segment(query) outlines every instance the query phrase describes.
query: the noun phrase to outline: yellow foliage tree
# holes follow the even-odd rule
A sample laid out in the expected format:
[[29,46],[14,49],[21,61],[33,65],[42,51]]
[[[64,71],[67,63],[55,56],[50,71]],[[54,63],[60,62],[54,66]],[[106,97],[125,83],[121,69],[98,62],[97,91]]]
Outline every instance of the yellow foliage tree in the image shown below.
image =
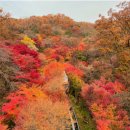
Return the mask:
[[25,37],[21,40],[21,43],[26,45],[31,49],[37,51],[39,49],[34,45],[36,44],[32,39],[27,36],[23,36]]

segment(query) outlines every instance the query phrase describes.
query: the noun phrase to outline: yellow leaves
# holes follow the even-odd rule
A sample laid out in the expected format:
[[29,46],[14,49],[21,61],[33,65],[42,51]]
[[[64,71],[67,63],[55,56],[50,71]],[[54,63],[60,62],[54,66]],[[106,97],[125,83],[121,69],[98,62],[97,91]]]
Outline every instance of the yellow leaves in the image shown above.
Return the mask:
[[31,87],[30,90],[30,94],[31,92],[32,96],[35,96],[37,98],[45,98],[43,99],[47,98],[47,97],[43,91],[39,88],[35,87]]
[[114,104],[110,104],[110,106],[109,104],[106,110],[107,115],[106,113],[107,116],[107,119],[113,120],[117,117],[115,117],[116,111],[116,106]]
[[105,119],[113,121],[115,120],[116,122],[117,119],[117,115],[116,117],[117,111],[116,109],[117,109],[115,105],[113,104],[108,105],[105,109],[102,105],[98,105],[97,103],[93,103],[91,106],[91,108],[92,112],[96,119]]
[[93,114],[96,119],[99,119],[106,118],[107,114],[105,110],[104,112],[104,109],[102,105],[98,105],[97,103],[93,103],[90,107],[90,109],[91,109]]
[[94,112],[98,112],[99,110],[99,105],[98,107],[97,103],[93,103],[91,106],[91,110]]
[[69,79],[72,86],[76,89],[81,89],[81,88],[84,84],[84,83],[79,77],[79,76],[73,74],[69,74]]
[[23,40],[21,40],[21,43],[26,45],[31,49],[37,51],[38,49],[35,45],[36,43],[30,38],[28,36],[24,36]]
[[[113,51],[111,48],[107,47],[103,48],[99,48],[99,51],[103,54],[105,54],[109,52],[109,53]],[[107,44],[107,43],[106,42],[106,44]]]
[[30,43],[31,44],[35,44],[35,43],[32,39],[27,36],[26,35],[23,39],[23,40],[20,41],[26,44]]

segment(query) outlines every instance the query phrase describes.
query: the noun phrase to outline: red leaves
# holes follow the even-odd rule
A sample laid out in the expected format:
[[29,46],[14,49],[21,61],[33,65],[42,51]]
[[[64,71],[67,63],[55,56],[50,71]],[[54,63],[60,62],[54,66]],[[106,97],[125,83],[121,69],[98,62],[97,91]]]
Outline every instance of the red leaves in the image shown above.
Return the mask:
[[19,79],[25,79],[25,81],[29,81],[31,83],[38,83],[40,84],[41,83],[40,76],[40,72],[39,74],[38,69],[41,65],[41,63],[38,57],[38,52],[35,51],[30,49],[25,45],[14,45],[12,48],[13,55],[13,59],[16,65],[19,65],[17,66],[21,69],[22,73],[22,74],[17,75],[16,78]]
[[109,127],[110,121],[108,120],[98,120],[96,121],[97,125],[97,130],[111,130]]
[[6,99],[10,101],[9,102],[4,104],[2,108],[2,112],[3,112],[11,116],[13,115],[17,116],[18,112],[19,114],[19,109],[24,103],[25,105],[25,101],[27,100],[25,96],[24,97],[24,93],[21,92],[21,90],[18,91],[10,94]]
[[22,86],[19,90],[15,92],[10,94],[6,99],[10,101],[6,103],[4,103],[4,105],[2,107],[2,112],[6,114],[5,115],[4,118],[6,119],[7,118],[11,118],[13,115],[13,117],[17,117],[17,116],[19,113],[22,107],[26,105],[29,101],[38,99],[39,98],[46,98],[46,96],[40,89],[35,87],[27,88],[25,87],[27,86]]
[[[114,82],[107,82],[106,80],[102,79],[97,81],[96,81],[93,83],[82,88],[82,92],[81,94],[84,99],[92,112],[93,115],[96,121],[97,127],[98,130],[111,130],[111,126],[112,127],[116,129],[125,129],[127,126],[129,121],[128,120],[128,116],[126,111],[121,109],[118,104],[119,104],[119,99],[114,97],[115,94],[123,92],[125,89],[125,87],[120,83],[116,81]],[[121,125],[116,125],[119,124]]]
[[92,100],[88,103],[91,103],[96,102],[100,104],[100,103],[105,106],[108,105],[108,104],[113,102],[114,104],[115,100],[116,99],[111,99],[113,95],[117,93],[121,93],[124,89],[125,91],[125,87],[120,83],[116,81],[114,83],[110,82],[107,83],[105,80],[101,79],[102,80],[96,81],[92,84],[90,85],[86,85],[86,86],[82,88],[82,92],[81,94],[87,101],[91,99]]
[[30,71],[32,69],[38,69],[36,68],[40,67],[40,61],[35,58],[31,57],[33,56],[25,55],[16,55],[18,56],[14,56],[14,62],[18,65],[21,70]]
[[119,120],[123,120],[124,118],[127,114],[127,112],[123,110],[119,110],[118,113],[118,118]]
[[125,86],[117,81],[113,82],[115,83],[110,82],[103,86],[104,89],[108,91],[108,92],[112,94],[119,93],[120,93],[125,90]]
[[20,63],[23,64],[25,64],[26,67],[26,64],[29,64],[25,62],[29,61],[27,62],[34,62],[35,64],[35,61],[38,68],[40,64],[40,62],[38,58],[38,53],[35,51],[30,49],[25,45],[17,45],[13,46],[13,48],[12,53],[13,51],[14,60],[16,63],[16,64],[20,65]]
[[23,70],[30,71],[28,70],[34,69],[38,69],[36,68],[40,67],[40,60],[38,58],[38,53],[30,49],[25,45],[15,45],[13,48],[13,52],[14,56],[13,59],[14,57],[14,62]]
[[55,48],[55,53],[57,54],[65,57],[66,55],[70,50],[67,46],[60,45],[62,46],[57,46],[59,47]]
[[35,51],[28,48],[27,45],[19,44],[15,45],[12,47],[14,53],[16,54],[17,53],[23,55],[29,55],[35,58],[39,57],[38,56],[38,53]]
[[65,68],[65,69],[68,74],[72,73],[80,77],[82,77],[84,74],[82,71],[75,67],[71,64],[67,63],[64,64]]
[[31,71],[26,73],[22,73],[15,77],[18,79],[22,79],[26,80],[31,83],[42,84],[43,82],[41,78],[42,78],[40,73],[39,72],[35,70],[31,70]]
[[[15,77],[18,79],[23,81],[27,81],[27,83],[30,88],[24,87],[19,88],[16,92],[14,92],[7,97],[8,102],[2,106],[2,111],[4,115],[0,121],[3,122],[3,120],[10,121],[13,116],[14,123],[16,120],[21,123],[18,117],[20,112],[24,107],[24,113],[27,106],[30,102],[33,109],[33,104],[37,103],[37,100],[41,101],[41,99],[48,98],[54,103],[64,101],[62,102],[66,101],[65,88],[64,90],[62,79],[63,73],[65,70],[67,74],[71,74],[78,77],[79,81],[73,79],[74,83],[74,89],[78,92],[77,95],[79,96],[81,86],[80,81],[81,77],[83,80],[84,72],[75,66],[69,63],[51,62],[49,64],[49,60],[55,60],[59,61],[63,58],[67,60],[72,58],[71,56],[73,51],[78,50],[83,51],[85,47],[84,43],[77,44],[73,46],[65,45],[64,42],[61,46],[61,41],[60,37],[52,37],[52,41],[54,42],[52,46],[48,46],[44,53],[40,55],[40,59],[44,61],[44,59],[46,64],[42,69],[41,64],[39,57],[39,53],[35,51],[30,49],[25,45],[15,45],[11,47],[13,59],[14,63],[20,68],[21,72]],[[102,78],[103,79],[93,82],[93,83],[82,88],[81,94],[92,113],[97,125],[97,130],[111,130],[111,128],[118,129],[125,129],[128,123],[128,119],[127,112],[121,109],[119,105],[119,99],[114,97],[116,94],[121,93],[126,90],[122,84],[117,81],[113,82],[108,82]],[[78,66],[83,65],[88,66],[87,62],[81,62]],[[37,86],[43,86],[42,90],[31,85],[34,84]],[[4,130],[5,126],[0,125],[0,129]],[[43,112],[38,112],[37,118]],[[36,41],[39,42],[39,47],[41,46],[40,41]],[[21,112],[20,118],[23,116]],[[47,93],[44,95],[45,91]],[[26,115],[28,120],[28,115]]]

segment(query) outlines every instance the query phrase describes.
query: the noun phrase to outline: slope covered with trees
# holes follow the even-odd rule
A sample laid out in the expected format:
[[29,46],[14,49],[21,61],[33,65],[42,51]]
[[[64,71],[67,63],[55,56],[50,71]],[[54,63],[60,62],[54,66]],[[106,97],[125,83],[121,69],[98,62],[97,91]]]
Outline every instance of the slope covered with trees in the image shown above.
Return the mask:
[[[22,19],[17,19],[13,18],[7,13],[0,9],[0,109],[0,130],[64,130],[71,129],[71,118],[69,112],[71,105],[73,105],[79,124],[80,130],[130,130],[130,49],[130,2],[124,2],[117,6],[119,9],[117,13],[111,9],[109,12],[109,17],[100,16],[99,20],[97,20],[95,24],[84,22],[77,22],[63,14],[42,16],[34,16]],[[66,74],[69,82],[66,85],[65,80]]]

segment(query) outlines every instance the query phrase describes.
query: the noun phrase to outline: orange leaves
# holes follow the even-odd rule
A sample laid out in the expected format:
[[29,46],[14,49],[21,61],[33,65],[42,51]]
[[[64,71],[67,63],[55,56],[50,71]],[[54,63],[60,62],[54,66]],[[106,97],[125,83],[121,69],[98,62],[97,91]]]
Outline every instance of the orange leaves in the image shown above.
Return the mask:
[[0,116],[0,130],[7,130],[7,126],[2,123],[3,122],[3,118],[4,117]]
[[82,77],[84,74],[81,70],[75,67],[71,64],[67,63],[64,64],[65,69],[68,74],[72,74],[71,73],[76,75],[80,77]]
[[49,79],[56,76],[61,75],[64,70],[64,67],[62,63],[56,62],[51,62],[51,63],[45,66],[43,70],[43,72],[46,78]]
[[2,108],[2,112],[7,113],[5,114],[12,116],[10,115],[17,116],[21,108],[22,107],[27,103],[32,100],[36,100],[40,98],[46,98],[48,97],[44,94],[45,93],[41,91],[40,88],[36,88],[35,86],[30,88],[25,87],[27,86],[21,86],[19,90],[15,92],[10,94],[7,98],[8,101],[9,99],[9,102],[5,103]]
[[42,42],[43,38],[40,34],[37,34],[37,38],[39,42]]
[[60,36],[54,36],[51,38],[53,42],[59,42],[61,40]]
[[[96,81],[89,85],[86,85],[86,86],[82,88],[82,92],[81,94],[84,99],[89,107],[96,121],[97,127],[98,130],[106,130],[117,129],[122,130],[126,128],[128,126],[129,122],[128,118],[127,111],[126,111],[119,107],[120,103],[119,104],[119,99],[115,97],[115,95],[120,93],[126,90],[124,86],[120,83],[116,81],[114,82],[108,82],[104,79],[103,79]],[[116,125],[119,124],[121,125]]]
[[43,90],[47,92],[47,96],[48,94],[49,96],[54,102],[57,101],[61,101],[66,100],[65,88],[64,83],[63,76],[63,72],[61,72],[61,74],[56,76],[51,79],[43,86]]
[[[21,112],[25,107],[25,106],[31,102],[33,102],[34,107],[35,105],[38,101],[42,99],[42,100],[46,100],[48,98],[47,96],[40,88],[33,86],[30,88],[25,87],[27,86],[21,86],[20,89],[15,92],[11,93],[6,99],[8,100],[8,102],[3,104],[2,109],[2,111],[4,114],[2,119],[1,122],[7,122],[7,125],[10,127],[8,122],[14,122],[14,124],[17,118],[18,120],[19,115]],[[27,116],[29,116],[28,113],[27,114],[26,112]],[[25,118],[23,117],[22,117],[23,119]],[[2,127],[1,125],[0,127]]]
[[46,57],[43,53],[39,53],[39,56],[38,56],[41,62],[45,62],[46,58]]
[[47,48],[44,52],[47,58],[50,59],[52,55],[56,54],[55,53],[55,50],[51,48]]
[[[96,44],[98,44],[98,46],[103,53],[104,54],[108,56],[109,57],[105,59],[109,61],[111,57],[115,56],[116,58],[113,59],[112,71],[113,77],[115,77],[118,79],[127,86],[129,87],[130,83],[128,80],[129,78],[130,63],[129,65],[130,57],[130,37],[129,28],[130,30],[130,25],[129,23],[130,19],[129,15],[130,11],[129,9],[130,7],[130,3],[128,2],[121,2],[117,8],[120,8],[116,10],[110,9],[109,12],[108,11],[109,17],[107,18],[102,16],[97,22],[96,20],[96,27],[95,25],[97,32],[97,39]],[[104,69],[107,71],[110,71],[108,70]],[[103,57],[102,59],[104,60]]]
[[91,109],[93,114],[96,119],[108,119],[112,121],[113,120],[117,119],[115,115],[116,111],[116,106],[113,104],[108,105],[107,107],[103,107],[101,103],[101,105],[94,103],[91,105]]
[[113,85],[113,87],[116,92],[116,93],[120,93],[126,90],[126,87],[124,85],[117,81],[115,81]]
[[7,130],[7,126],[5,126],[1,124],[0,125],[0,130]]
[[[21,72],[18,76],[17,74],[17,79],[24,79],[30,81],[29,84],[23,85],[18,88],[18,90],[11,93],[7,96],[7,102],[4,103],[2,107],[3,118],[0,121],[0,123],[7,122],[7,127],[11,128],[10,124],[8,122],[12,122],[12,123],[16,124],[16,127],[12,129],[20,130],[24,130],[28,127],[29,128],[33,125],[36,129],[40,130],[47,129],[45,130],[56,129],[54,130],[63,128],[64,130],[69,123],[68,109],[69,110],[64,88],[63,79],[64,66],[62,63],[58,62],[52,62],[44,66],[44,68],[39,68],[41,67],[41,63],[39,59],[43,60],[47,60],[46,59],[45,55],[39,55],[39,53],[35,51],[30,49],[25,45],[13,45],[10,50],[12,51],[13,55],[14,62],[18,65],[21,71]],[[6,129],[5,125],[4,127],[1,123],[0,128],[2,130]],[[38,85],[40,85],[44,88],[38,88]],[[43,86],[44,82],[46,84]],[[50,126],[50,121],[52,122]]]
[[49,99],[41,99],[36,102],[34,101],[30,102],[26,105],[24,107],[20,112],[16,120],[16,125],[15,130],[23,130],[27,129],[34,128],[38,130],[55,130],[60,129],[64,130],[68,125],[69,127],[69,119],[68,106],[67,102],[53,102]]
[[[119,103],[120,99],[118,97],[122,92],[127,91],[124,85],[117,81],[113,82],[109,82],[103,79],[94,82],[91,80],[98,79],[101,75],[111,80],[118,76],[118,80],[122,78],[126,81],[130,78],[124,79],[129,72],[129,45],[128,41],[130,37],[129,34],[129,4],[128,7],[124,7],[119,13],[112,12],[109,18],[102,17],[101,19],[96,22],[96,26],[97,32],[93,30],[94,26],[87,23],[76,23],[71,19],[63,15],[51,15],[39,17],[31,17],[28,19],[24,19],[18,20],[21,25],[15,25],[17,20],[13,22],[14,19],[10,19],[15,26],[7,30],[6,25],[2,26],[2,31],[3,36],[8,37],[9,33],[14,29],[19,35],[25,32],[31,36],[36,38],[32,39],[27,36],[21,41],[24,44],[18,45],[8,46],[12,52],[12,58],[14,62],[18,67],[20,71],[16,77],[20,83],[28,83],[24,86],[22,86],[16,91],[11,93],[7,98],[7,102],[2,107],[3,117],[0,122],[7,121],[7,125],[11,121],[16,124],[15,130],[35,129],[38,130],[55,130],[59,129],[64,130],[68,124],[68,104],[65,92],[63,74],[65,71],[68,75],[70,89],[69,91],[79,103],[80,96],[80,92],[87,105],[91,111],[97,125],[97,130],[124,130],[128,124],[128,119],[127,112],[121,108],[123,104]],[[86,85],[82,88],[84,84],[84,81],[93,83],[89,85]],[[0,130],[6,130],[5,126],[1,124],[0,126]],[[1,9],[0,13],[2,13]]]
[[[25,87],[27,86],[21,86],[19,90],[15,92],[10,94],[7,98],[10,101],[6,103],[5,103],[2,108],[2,113],[3,111],[4,115],[1,121],[1,122],[5,121],[10,122],[10,121],[15,122],[16,127],[13,129],[18,130],[25,130],[25,128],[30,128],[32,125],[32,127],[37,129],[40,130],[46,129],[47,130],[53,129],[55,130],[61,128],[65,129],[68,125],[69,128],[69,115],[68,110],[69,108],[67,100],[61,100],[63,101],[57,100],[54,103],[54,99],[56,95],[57,97],[57,94],[55,93],[51,93],[54,94],[54,96],[52,99],[49,95],[47,96],[40,88],[33,86],[30,88]],[[5,129],[7,128],[2,125],[0,125],[1,130],[7,130]]]
[[111,130],[112,128],[117,129],[118,129],[122,130],[126,128],[126,127],[129,123],[129,121],[128,116],[126,111],[120,110],[118,109],[116,105],[112,104],[111,104],[106,107],[101,106],[103,105],[99,105],[95,103],[91,105],[91,110],[96,121],[97,125],[97,129],[100,130]]
[[110,126],[109,128],[110,121],[108,120],[100,120],[100,119],[96,121],[97,125],[97,130],[111,130]]
[[43,74],[46,80],[45,84],[44,84],[43,88],[48,94],[52,99],[54,101],[56,101],[61,100],[66,98],[65,94],[64,81],[63,75],[64,73],[64,67],[62,63],[58,62],[51,62],[50,64],[46,65],[43,69]]
[[85,43],[81,42],[81,44],[80,42],[77,48],[77,50],[82,51],[85,49],[86,49],[86,47]]
[[48,97],[46,95],[40,88],[33,86],[29,88],[25,87],[27,86],[22,86],[20,89],[20,94],[24,95],[27,99],[28,100],[30,100],[42,98],[44,99]]

